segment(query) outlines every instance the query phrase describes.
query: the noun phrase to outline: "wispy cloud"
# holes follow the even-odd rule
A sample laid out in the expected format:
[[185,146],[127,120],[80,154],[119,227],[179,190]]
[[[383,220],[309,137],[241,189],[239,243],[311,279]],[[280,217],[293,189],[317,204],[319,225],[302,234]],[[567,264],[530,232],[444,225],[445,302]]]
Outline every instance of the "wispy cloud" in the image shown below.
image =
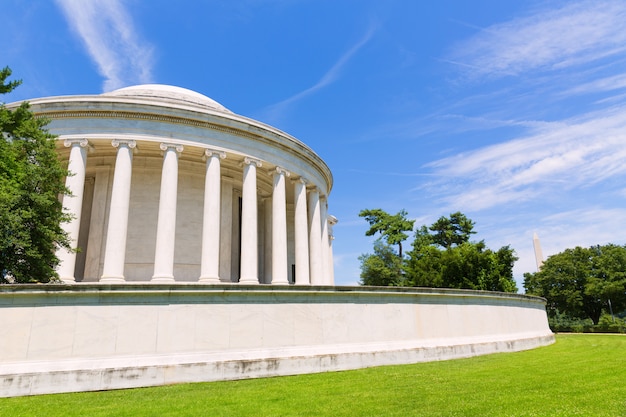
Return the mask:
[[590,186],[611,177],[626,174],[626,107],[618,107],[564,121],[541,125],[527,136],[510,141],[459,154],[433,162],[427,165],[440,180],[428,185],[444,192],[444,199],[452,206],[461,206],[468,210],[479,210],[514,201],[523,201],[558,190]]
[[[593,187],[609,179],[626,178],[626,106],[616,99],[626,88],[626,78],[623,74],[623,64],[626,59],[626,2],[610,0],[563,2],[559,8],[548,9],[545,3],[521,17],[484,28],[479,33],[456,45],[448,61],[461,64],[461,72],[481,82],[480,94],[467,98],[446,116],[453,128],[441,127],[460,135],[464,131],[488,131],[492,138],[499,134],[494,129],[503,129],[499,143],[465,151],[433,162],[426,166],[438,179],[423,186],[440,198],[440,202],[455,209],[482,210],[559,194],[566,191]],[[573,101],[575,96],[592,95],[593,100]],[[510,76],[506,83],[495,80],[504,75]],[[465,142],[461,145],[466,148],[472,144]]]
[[314,93],[336,81],[339,77],[343,69],[350,60],[363,46],[367,44],[374,34],[377,26],[373,25],[368,28],[364,36],[341,56],[335,63],[321,78],[318,82],[302,91],[282,101],[270,106],[268,111],[274,118],[288,107],[298,101]]
[[574,87],[564,92],[565,95],[570,94],[583,94],[603,92],[626,89],[626,74],[617,74],[594,80]]
[[566,68],[595,61],[621,53],[626,49],[626,3],[622,1],[607,0],[603,1],[592,0],[580,2],[566,2],[563,7],[553,10],[535,10],[532,14],[483,29],[480,33],[457,46],[448,58],[449,62],[460,65],[465,72],[474,76],[487,76],[518,75],[530,70],[549,70]]
[[99,72],[105,79],[103,85],[103,91],[110,91],[131,84],[152,82],[152,46],[142,41],[135,30],[133,22],[121,0],[55,0],[63,12],[69,24],[83,42],[90,56],[96,64]]
[[[516,275],[521,276],[524,272],[535,271],[534,254],[531,240],[533,232],[537,232],[541,240],[541,244],[545,258],[562,251],[566,248],[572,248],[576,246],[588,247],[592,245],[623,242],[624,238],[620,229],[615,227],[616,224],[624,224],[626,220],[626,210],[622,208],[606,208],[595,206],[560,212],[544,217],[534,219],[531,228],[522,233],[515,233],[509,236],[507,242],[513,246],[520,257],[520,262],[516,263],[514,271]],[[531,219],[527,219],[526,226],[530,226]]]

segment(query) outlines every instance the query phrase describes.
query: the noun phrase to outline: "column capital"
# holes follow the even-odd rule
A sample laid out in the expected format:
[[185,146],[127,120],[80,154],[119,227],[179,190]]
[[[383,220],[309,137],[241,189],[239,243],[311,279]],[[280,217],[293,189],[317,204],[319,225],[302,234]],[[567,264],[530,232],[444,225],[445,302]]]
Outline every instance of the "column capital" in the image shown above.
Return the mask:
[[261,160],[245,156],[242,163],[244,165],[249,165],[253,164],[257,166],[255,167],[260,167],[262,166],[262,162]]
[[271,175],[283,175],[288,178],[291,176],[291,172],[290,172],[283,168],[278,166],[277,166],[273,169],[268,170],[268,174]]
[[218,157],[221,159],[225,159],[226,157],[226,152],[214,149],[206,148],[204,151],[203,156],[203,160],[206,160],[211,157]]
[[329,228],[328,227],[329,239],[330,241],[335,240],[335,239],[333,231],[333,226],[334,226],[338,223],[338,219],[333,215],[327,215],[327,220]]
[[77,145],[81,147],[81,148],[85,148],[90,147],[89,141],[87,139],[81,138],[83,139],[65,139],[64,142],[64,146],[66,147],[70,147],[74,145]]
[[297,177],[291,178],[291,182],[295,184],[296,183],[300,183],[304,185],[305,186],[310,183],[309,182],[305,177],[299,176]]
[[169,149],[174,149],[177,153],[181,153],[184,149],[183,145],[179,144],[169,143],[161,142],[163,143],[160,143],[159,147],[161,151],[165,151]]
[[135,149],[136,147],[136,142],[135,140],[121,139],[113,139],[111,143],[114,148],[118,148],[121,145],[125,145],[129,148],[131,149]]

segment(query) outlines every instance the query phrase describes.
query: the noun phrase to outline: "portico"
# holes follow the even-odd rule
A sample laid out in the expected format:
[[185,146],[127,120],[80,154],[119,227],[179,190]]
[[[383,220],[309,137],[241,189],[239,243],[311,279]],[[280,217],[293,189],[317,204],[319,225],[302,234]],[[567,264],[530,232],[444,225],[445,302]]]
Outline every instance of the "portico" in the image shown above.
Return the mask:
[[332,184],[330,170],[312,150],[296,139],[274,128],[233,113],[207,97],[176,87],[148,85],[126,88],[102,95],[58,97],[32,100],[31,105],[36,114],[51,118],[50,131],[59,135],[59,152],[72,174],[65,182],[72,195],[64,197],[64,208],[74,216],[66,229],[79,250],[75,252],[59,251],[61,262],[58,271],[63,282],[96,282],[117,283],[141,281],[156,283],[186,282],[297,285],[333,285],[331,241],[327,200]]

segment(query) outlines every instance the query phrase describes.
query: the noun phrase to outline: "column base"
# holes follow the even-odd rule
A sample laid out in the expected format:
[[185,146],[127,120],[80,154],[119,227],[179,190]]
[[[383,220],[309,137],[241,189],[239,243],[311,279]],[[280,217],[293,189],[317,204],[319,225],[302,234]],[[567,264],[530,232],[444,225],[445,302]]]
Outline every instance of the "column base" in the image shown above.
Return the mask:
[[100,278],[99,282],[102,283],[114,283],[112,284],[119,283],[124,283],[126,282],[124,277],[122,276],[104,276],[104,275]]
[[153,276],[151,280],[149,281],[152,283],[162,284],[166,284],[175,283],[174,277],[172,276]]
[[282,285],[287,286],[285,285],[290,285],[289,281],[272,281],[271,284],[274,285]]
[[219,277],[212,277],[206,276],[208,277],[200,277],[198,281],[199,283],[208,284],[218,284],[222,281],[220,281]]
[[73,276],[71,277],[60,277],[59,279],[65,284],[75,284],[76,282],[74,277]]
[[240,284],[249,285],[254,285],[259,284],[259,282],[258,278],[245,278],[241,277],[239,281]]

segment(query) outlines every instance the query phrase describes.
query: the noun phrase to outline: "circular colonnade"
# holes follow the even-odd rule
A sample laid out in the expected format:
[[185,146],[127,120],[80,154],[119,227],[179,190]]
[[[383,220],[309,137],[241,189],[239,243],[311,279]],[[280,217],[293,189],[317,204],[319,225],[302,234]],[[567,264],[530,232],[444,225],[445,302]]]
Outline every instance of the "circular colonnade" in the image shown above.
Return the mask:
[[332,261],[332,226],[337,220],[327,212],[327,199],[332,187],[332,174],[321,158],[296,138],[263,123],[235,114],[210,98],[183,88],[161,85],[139,85],[99,95],[49,97],[29,101],[36,116],[50,118],[49,131],[58,136],[57,147],[71,174],[65,182],[72,195],[64,197],[63,205],[74,217],[65,227],[78,251],[59,250],[59,276],[65,283],[94,282],[117,283],[141,281],[168,283],[172,282],[297,284],[334,285]]

